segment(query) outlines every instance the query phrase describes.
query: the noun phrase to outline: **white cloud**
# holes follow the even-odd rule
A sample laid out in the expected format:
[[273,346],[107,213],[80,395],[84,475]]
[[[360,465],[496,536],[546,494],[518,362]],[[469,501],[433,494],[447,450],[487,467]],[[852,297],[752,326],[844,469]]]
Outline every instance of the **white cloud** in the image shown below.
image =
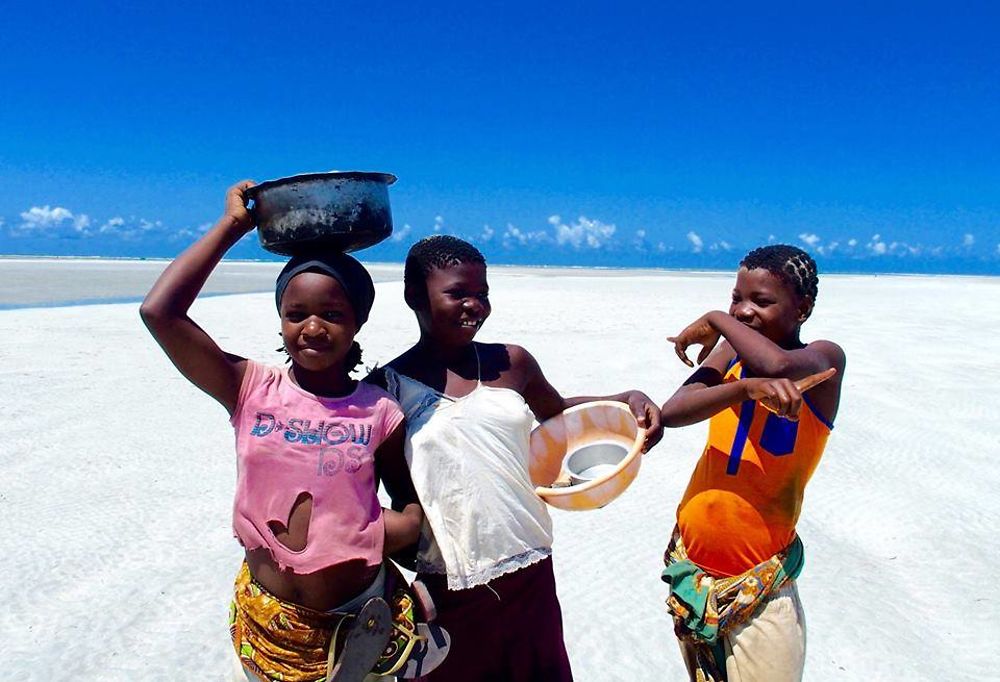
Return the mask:
[[733,247],[727,242],[723,240],[712,244],[709,248],[710,251],[718,251],[720,250],[729,252]]
[[482,232],[480,237],[483,242],[490,242],[495,234],[495,230],[488,225],[489,224],[484,224]]
[[887,245],[883,242],[881,240],[880,234],[875,234],[870,242],[866,246],[870,252],[871,252],[875,255],[883,255],[887,253],[888,249]]
[[[665,243],[661,241],[657,243],[656,248],[657,252],[661,253],[665,253],[667,250]],[[998,244],[998,251],[1000,251],[1000,244]]]
[[105,222],[97,231],[102,234],[106,233],[115,232],[125,224],[125,220],[120,217],[113,217]]
[[811,247],[815,247],[822,240],[817,234],[811,233],[803,233],[798,235],[799,239],[807,245]]
[[27,211],[20,214],[22,221],[22,227],[33,229],[42,229],[57,225],[65,221],[73,219],[73,214],[68,210],[62,207],[51,208],[47,205],[43,207],[33,207]]
[[963,237],[962,246],[966,247],[970,247],[974,245],[975,241],[974,235],[969,233],[965,233]]
[[635,231],[633,239],[631,241],[631,245],[636,251],[645,252],[649,250],[651,246],[647,240],[647,230],[640,228]]
[[686,236],[692,245],[692,251],[695,253],[701,253],[703,246],[703,241],[699,235],[692,231],[689,231]]
[[847,242],[848,246],[852,248],[856,246],[858,242],[856,238],[852,238]]
[[404,240],[411,233],[412,229],[411,224],[405,223],[402,228],[398,230],[394,230],[391,239],[395,242],[400,242]]
[[435,216],[433,230],[436,233],[441,232],[444,225],[444,218],[440,215]]
[[[552,240],[547,233],[541,230],[535,231],[528,231],[522,230],[509,222],[500,238],[504,248],[509,248],[534,244],[550,242]],[[494,232],[491,230],[491,238]]]
[[502,238],[505,246],[516,244],[523,245],[527,244],[529,238],[528,234],[523,232],[517,227],[512,224],[508,223]]
[[574,224],[564,224],[559,215],[551,215],[548,220],[555,232],[555,240],[558,245],[571,245],[575,250],[583,246],[593,249],[600,249],[609,243],[617,229],[614,224],[603,223],[599,220],[589,219],[585,216],[580,216]]
[[75,214],[64,206],[35,206],[20,214],[20,224],[9,233],[15,236],[34,235],[44,235],[65,238],[84,238],[133,240],[153,235],[161,235],[170,239],[190,239],[197,238],[211,227],[211,223],[204,223],[196,229],[188,228],[167,232],[162,221],[143,218],[115,216],[101,222],[93,221],[87,214]]
[[32,207],[27,211],[20,213],[21,220],[20,229],[26,232],[71,231],[79,235],[89,234],[88,228],[91,222],[89,217],[85,214],[75,215],[67,209],[59,206],[53,208],[47,205],[43,207]]
[[152,221],[140,217],[137,229],[140,232],[148,232],[162,228],[162,222],[158,220]]
[[[212,227],[213,223],[203,223],[194,228],[184,228],[167,232],[161,220],[152,220],[130,216],[126,218],[118,216],[105,221],[97,231],[101,235],[118,237],[125,240],[132,240],[144,238],[151,234],[162,235],[172,240],[191,240],[199,238]],[[246,239],[245,235],[240,239]]]

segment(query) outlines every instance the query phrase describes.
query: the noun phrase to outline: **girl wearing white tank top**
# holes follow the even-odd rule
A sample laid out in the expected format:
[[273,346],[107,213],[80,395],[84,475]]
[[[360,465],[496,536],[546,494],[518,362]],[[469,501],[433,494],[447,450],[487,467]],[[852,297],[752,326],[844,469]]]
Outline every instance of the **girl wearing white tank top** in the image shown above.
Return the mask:
[[404,270],[405,300],[416,316],[420,331],[420,341],[369,378],[391,392],[401,402],[407,421],[405,455],[426,517],[414,565],[435,599],[439,623],[452,634],[452,646],[443,665],[425,678],[429,682],[445,680],[571,680],[551,562],[551,522],[544,503],[535,495],[528,474],[528,443],[533,420],[543,421],[576,404],[594,400],[616,400],[629,404],[640,425],[647,430],[646,450],[661,438],[659,407],[640,391],[627,391],[613,396],[564,398],[549,384],[534,358],[522,347],[511,344],[476,344],[474,338],[491,312],[485,259],[474,246],[452,236],[434,235],[411,247]]

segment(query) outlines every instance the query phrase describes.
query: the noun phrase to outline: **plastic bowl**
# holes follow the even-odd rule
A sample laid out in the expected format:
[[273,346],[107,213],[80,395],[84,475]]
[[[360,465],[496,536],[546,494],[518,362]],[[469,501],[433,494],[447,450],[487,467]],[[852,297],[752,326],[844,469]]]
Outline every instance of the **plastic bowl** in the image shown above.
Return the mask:
[[635,480],[641,461],[641,450],[645,435],[626,404],[612,401],[598,401],[575,406],[538,425],[531,434],[529,472],[536,493],[547,503],[557,508],[574,511],[597,509],[616,499]]

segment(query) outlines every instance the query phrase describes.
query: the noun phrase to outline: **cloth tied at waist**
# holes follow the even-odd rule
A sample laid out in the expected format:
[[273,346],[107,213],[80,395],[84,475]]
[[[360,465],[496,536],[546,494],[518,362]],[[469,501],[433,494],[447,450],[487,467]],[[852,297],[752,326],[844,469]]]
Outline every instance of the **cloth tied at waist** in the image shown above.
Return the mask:
[[670,594],[667,599],[667,607],[674,620],[676,634],[681,638],[712,645],[731,628],[748,620],[763,603],[789,580],[794,580],[800,573],[804,563],[803,544],[797,535],[790,545],[769,559],[736,576],[721,578],[712,577],[689,560],[679,531],[676,527],[664,556],[666,566],[661,575],[662,580],[670,585]]

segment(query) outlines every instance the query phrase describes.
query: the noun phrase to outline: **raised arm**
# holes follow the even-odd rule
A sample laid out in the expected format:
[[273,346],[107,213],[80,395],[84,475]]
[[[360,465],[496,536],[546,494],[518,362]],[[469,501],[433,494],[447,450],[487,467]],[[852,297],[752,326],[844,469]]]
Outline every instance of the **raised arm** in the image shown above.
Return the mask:
[[173,363],[187,379],[220,402],[231,415],[235,408],[246,364],[245,359],[225,353],[204,330],[188,317],[189,309],[211,273],[228,249],[253,227],[253,221],[245,206],[244,191],[254,184],[250,181],[242,181],[227,191],[225,213],[208,232],[173,261],[159,277],[140,307],[140,315],[150,332]]
[[662,436],[662,430],[659,407],[642,391],[630,390],[608,396],[578,396],[564,399],[547,380],[536,360],[523,348],[512,345],[508,347],[511,356],[512,366],[523,372],[524,386],[522,393],[528,405],[539,421],[543,421],[573,406],[587,402],[606,400],[622,402],[628,404],[640,427],[646,429],[646,437],[642,451],[647,451],[658,443]]
[[[722,381],[730,363],[736,358],[736,352],[727,341],[713,350],[700,366],[662,407],[661,413],[663,425],[668,428],[685,426],[708,419],[722,410],[746,400],[758,400],[768,409],[783,417],[793,420],[797,419],[802,406],[804,393],[836,376],[839,371],[833,366],[794,381],[784,377],[753,377],[727,382]],[[839,385],[835,390],[835,397],[839,397]]]
[[843,370],[842,353],[837,345],[830,342],[818,341],[798,349],[785,349],[724,311],[710,311],[691,324],[675,337],[669,337],[679,358],[689,366],[695,366],[686,354],[688,346],[699,344],[703,346],[698,358],[700,365],[713,349],[721,337],[725,338],[753,375],[796,379],[834,367]]

